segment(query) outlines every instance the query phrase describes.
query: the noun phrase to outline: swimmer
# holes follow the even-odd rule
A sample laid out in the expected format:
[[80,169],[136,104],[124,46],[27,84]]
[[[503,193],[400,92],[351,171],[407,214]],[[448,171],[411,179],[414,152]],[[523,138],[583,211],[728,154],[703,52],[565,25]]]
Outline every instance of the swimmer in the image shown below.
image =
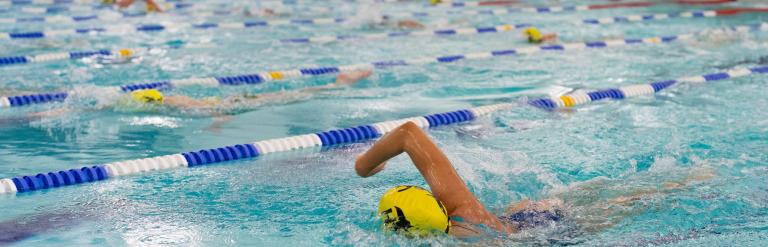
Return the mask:
[[[115,4],[121,9],[125,9],[129,7],[135,3],[135,0],[106,0],[101,3],[106,4]],[[163,12],[163,11],[155,1],[156,0],[145,0],[146,6],[146,11],[149,12]]]
[[566,219],[564,202],[569,201],[568,208],[589,206],[591,214],[580,214],[572,220],[583,226],[582,229],[596,231],[619,222],[618,218],[640,213],[641,209],[627,210],[612,205],[625,206],[646,197],[667,193],[680,189],[695,181],[707,180],[715,176],[711,171],[694,171],[691,176],[681,181],[665,182],[663,188],[653,189],[645,188],[630,192],[626,195],[603,201],[595,199],[590,202],[577,202],[581,198],[587,198],[584,194],[593,195],[609,186],[601,181],[581,184],[572,197],[563,193],[549,199],[537,201],[523,200],[508,207],[503,216],[495,216],[470,191],[445,155],[415,123],[408,122],[385,135],[368,150],[357,158],[355,166],[356,173],[362,177],[372,176],[383,170],[388,160],[404,152],[408,155],[429,186],[431,191],[414,186],[398,186],[386,192],[381,199],[378,211],[386,230],[421,236],[446,233],[458,237],[466,237],[483,235],[482,225],[498,233],[510,234],[540,226],[546,226]]
[[543,34],[536,28],[534,27],[530,27],[525,29],[524,29],[523,33],[527,39],[529,43],[534,44],[539,44],[547,42],[556,42],[557,40],[557,35],[553,33]]
[[[274,102],[287,102],[296,101],[305,98],[312,94],[349,86],[372,75],[372,70],[360,70],[337,75],[335,82],[327,85],[306,88],[294,91],[287,91],[275,93],[250,94],[231,96],[224,98],[213,98],[198,99],[184,95],[166,95],[156,89],[136,90],[112,103],[100,108],[114,108],[121,105],[127,107],[163,107],[185,113],[200,113],[214,118],[214,123],[206,129],[213,132],[218,132],[221,126],[229,121],[234,109],[252,107]],[[26,118],[31,120],[36,119],[61,116],[70,112],[68,108],[59,108],[46,111],[27,114]]]

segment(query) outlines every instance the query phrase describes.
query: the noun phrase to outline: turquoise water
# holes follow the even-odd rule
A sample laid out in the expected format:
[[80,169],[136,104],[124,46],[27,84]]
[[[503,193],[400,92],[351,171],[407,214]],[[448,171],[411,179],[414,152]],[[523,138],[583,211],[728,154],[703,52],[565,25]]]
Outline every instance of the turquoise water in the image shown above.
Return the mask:
[[[382,233],[375,212],[380,194],[397,184],[426,184],[405,156],[391,160],[386,170],[369,179],[357,178],[352,168],[355,157],[372,144],[367,142],[327,149],[291,152],[217,165],[140,174],[95,183],[15,195],[0,195],[0,245],[36,246],[63,245],[180,245],[457,245],[466,244],[520,246],[541,245],[628,246],[651,245],[692,246],[722,246],[738,242],[746,246],[768,245],[768,154],[768,114],[764,74],[697,85],[678,85],[655,96],[619,101],[598,102],[570,111],[548,112],[524,106],[493,114],[468,124],[435,128],[429,133],[445,151],[468,186],[490,210],[500,215],[509,204],[520,200],[556,198],[566,202],[566,221],[512,235],[467,240],[444,237],[417,240]],[[223,76],[303,67],[332,66],[386,60],[458,54],[527,46],[518,32],[447,37],[421,37],[308,45],[279,43],[279,39],[320,35],[383,32],[393,29],[349,24],[341,26],[287,26],[237,31],[213,29],[111,36],[75,36],[38,41],[20,40],[0,42],[0,56],[108,48],[159,46],[172,40],[186,43],[182,49],[159,49],[126,64],[101,64],[92,59],[0,67],[2,95],[76,89],[91,96],[62,103],[0,110],[0,178],[141,158],[314,132],[501,102],[515,102],[565,89],[599,89],[768,64],[768,35],[760,33],[699,37],[694,41],[505,57],[486,60],[399,67],[375,71],[374,76],[345,89],[302,97],[298,100],[245,107],[218,131],[209,129],[213,119],[202,114],[163,109],[137,111],[129,107],[105,108],[99,106],[116,103],[114,97],[100,95],[96,87],[204,76]],[[530,23],[560,35],[565,42],[621,37],[636,38],[694,32],[719,27],[757,23],[768,20],[768,16],[756,14],[717,18],[669,20],[594,26],[568,24],[581,19],[716,8],[664,5],[655,7],[545,14],[463,17],[430,10],[438,15],[421,19],[429,26],[449,27],[498,25],[504,23]],[[191,87],[169,92],[200,97],[293,90],[333,82],[333,76],[318,76],[250,86],[218,88]],[[127,23],[154,23],[158,21],[195,21],[195,17],[170,14],[128,19]],[[0,25],[0,31],[29,31],[73,27],[67,24]],[[384,4],[380,8],[387,13],[428,9],[416,3]],[[62,116],[27,119],[24,114],[63,107],[71,110]],[[355,15],[356,4],[346,2],[328,16]],[[233,16],[208,18],[213,21],[243,21],[247,18]],[[617,204],[608,201],[643,194],[639,199]],[[87,22],[76,27],[102,26],[114,23]],[[29,15],[13,13],[0,13],[4,17]],[[561,1],[567,4],[588,4],[582,1]]]

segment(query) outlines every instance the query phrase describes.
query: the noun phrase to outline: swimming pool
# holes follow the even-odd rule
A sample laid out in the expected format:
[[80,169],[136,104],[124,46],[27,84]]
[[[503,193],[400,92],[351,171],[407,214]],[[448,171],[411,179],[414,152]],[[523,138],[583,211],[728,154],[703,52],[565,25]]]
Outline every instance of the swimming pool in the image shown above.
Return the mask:
[[[280,40],[316,36],[384,33],[396,31],[386,27],[361,27],[365,14],[377,13],[375,7],[356,13],[356,4],[344,3],[330,13],[308,14],[299,18],[352,17],[351,23],[320,25],[281,25],[232,30],[219,28],[140,32],[125,35],[67,35],[53,38],[0,40],[0,57],[87,50],[156,47],[128,63],[111,64],[92,58],[0,66],[3,96],[72,90],[88,96],[55,103],[0,109],[0,179],[285,137],[498,103],[516,103],[514,107],[463,124],[433,128],[429,132],[448,155],[467,184],[494,213],[501,213],[509,203],[527,198],[542,199],[556,197],[566,201],[569,221],[508,236],[466,240],[444,237],[416,240],[382,233],[375,211],[381,193],[398,184],[426,185],[406,157],[397,157],[381,174],[362,180],[351,169],[356,156],[370,146],[371,142],[278,153],[207,166],[140,173],[97,182],[17,194],[0,194],[1,243],[31,246],[59,244],[72,245],[446,245],[469,244],[496,245],[723,245],[737,241],[756,246],[766,245],[768,119],[764,73],[705,83],[681,83],[652,96],[599,101],[569,110],[546,111],[526,104],[528,99],[580,89],[612,88],[767,65],[765,31],[694,36],[691,40],[602,48],[545,52],[441,63],[437,62],[375,69],[375,75],[348,88],[305,97],[293,102],[277,102],[232,110],[236,115],[218,131],[208,129],[213,119],[201,114],[164,109],[98,108],[115,101],[114,94],[101,94],[102,87],[200,77],[223,76],[465,54],[528,47],[517,31],[469,35],[409,37],[317,43],[285,43]],[[527,23],[560,35],[562,43],[669,36],[765,22],[768,18],[760,13],[708,18],[684,18],[598,25],[574,24],[585,19],[717,9],[751,4],[738,2],[727,5],[697,6],[663,5],[548,14],[476,15],[446,13],[471,9],[428,7],[420,3],[380,4],[383,13],[429,12],[419,19],[434,28],[480,27]],[[213,87],[194,85],[167,91],[203,98],[247,93],[276,92],[326,84],[334,80],[332,74],[286,78],[256,85]],[[0,26],[0,32],[22,32],[128,24],[202,22],[200,15],[169,14],[70,24],[29,22]],[[610,199],[660,187],[703,174],[712,177],[624,204],[600,204]],[[24,114],[63,107],[74,109],[63,116],[27,119]],[[220,15],[204,18],[211,23],[254,21],[237,15]],[[4,19],[54,15],[11,11],[0,13]],[[601,1],[561,1],[563,5],[597,4]],[[56,13],[69,16],[113,12],[103,10],[80,13]],[[531,2],[535,6],[549,6],[549,2]],[[207,4],[200,11],[215,10]],[[599,213],[610,208],[615,214]]]

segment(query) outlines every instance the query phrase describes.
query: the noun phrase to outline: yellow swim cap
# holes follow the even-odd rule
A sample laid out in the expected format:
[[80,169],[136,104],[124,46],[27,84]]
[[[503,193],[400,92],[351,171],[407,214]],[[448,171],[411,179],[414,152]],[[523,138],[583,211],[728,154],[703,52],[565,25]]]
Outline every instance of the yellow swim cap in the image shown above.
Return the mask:
[[442,3],[442,0],[429,0],[430,3],[434,5],[441,3]]
[[164,99],[163,94],[159,91],[155,89],[146,89],[142,90],[138,90],[131,92],[131,96],[134,101],[141,103],[151,103],[162,104]]
[[409,235],[422,236],[438,233],[449,233],[451,225],[447,212],[443,204],[434,197],[429,191],[417,186],[408,186],[402,185],[391,189],[384,193],[380,201],[378,209],[378,213],[381,218],[385,230],[400,232],[404,232]]
[[536,28],[533,27],[525,28],[523,33],[527,36],[530,43],[539,43],[543,41],[543,36],[540,31]]

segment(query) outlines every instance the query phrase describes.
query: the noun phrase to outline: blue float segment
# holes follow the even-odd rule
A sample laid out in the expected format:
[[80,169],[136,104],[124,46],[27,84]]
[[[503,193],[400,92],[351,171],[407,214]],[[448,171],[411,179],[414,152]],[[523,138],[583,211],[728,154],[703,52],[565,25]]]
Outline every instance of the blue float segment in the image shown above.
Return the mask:
[[538,108],[550,110],[555,108],[557,107],[556,103],[552,100],[547,98],[540,98],[538,99],[534,99],[529,101],[528,104]]
[[341,144],[351,143],[359,141],[367,140],[379,137],[380,133],[371,125],[365,125],[356,127],[341,129],[333,130],[322,132],[315,133],[320,139],[322,143],[322,146],[331,146]]
[[94,15],[89,15],[91,16],[76,16],[72,17],[73,20],[77,22],[86,21],[91,20],[98,19],[98,16]]
[[588,47],[593,48],[600,48],[605,47],[608,45],[604,42],[600,41],[596,42],[587,42],[584,44]]
[[713,73],[715,74],[711,74],[703,75],[703,76],[706,81],[713,81],[726,79],[730,77],[730,75],[726,73]]
[[750,68],[750,70],[754,73],[768,73],[768,66],[763,66],[765,67],[760,67]]
[[455,35],[456,33],[456,31],[451,29],[446,29],[448,30],[435,30],[434,33],[436,35]]
[[96,51],[86,51],[70,52],[70,58],[73,59],[80,59],[78,58],[88,57],[96,55],[111,55],[111,51],[107,50],[100,50]]
[[304,75],[318,75],[332,73],[338,73],[339,71],[338,67],[322,67],[318,68],[310,68],[300,69],[301,73]]
[[564,50],[564,47],[561,45],[548,45],[546,46],[540,46],[540,49],[543,50]]
[[695,17],[705,17],[705,13],[703,12],[692,12],[692,16]]
[[312,19],[296,19],[289,21],[294,24],[312,24],[314,23]]
[[629,19],[626,17],[618,16],[620,17],[615,17],[613,18],[614,22],[629,22]]
[[26,33],[10,33],[9,36],[10,38],[15,39],[30,39],[43,38],[44,36],[45,35],[41,32],[30,32]]
[[470,111],[465,109],[466,110],[461,110],[449,112],[435,114],[429,115],[423,116],[428,122],[430,127],[434,127],[469,121],[474,119],[476,117]]
[[147,83],[141,84],[137,84],[127,85],[121,86],[121,90],[125,92],[130,92],[138,90],[151,89],[160,89],[172,87],[169,81],[160,81],[158,82]]
[[586,94],[590,97],[591,101],[595,101],[607,98],[620,99],[626,98],[622,91],[618,89],[604,89],[606,90],[601,90],[588,93]]
[[41,17],[28,17],[26,18],[17,18],[16,21],[17,23],[30,22],[44,22],[45,20],[45,18]]
[[585,19],[584,18],[583,23],[588,24],[600,24],[599,20],[595,19]]
[[289,43],[308,43],[311,41],[307,38],[294,38],[290,39],[285,39],[281,40],[282,42]]
[[548,7],[540,7],[535,10],[539,13],[542,13],[551,12],[551,9]]
[[496,32],[497,32],[497,29],[494,27],[482,27],[480,28],[476,28],[477,32],[479,33]]
[[669,42],[677,40],[679,38],[676,36],[668,36],[664,37],[661,37],[661,41],[664,42]]
[[437,60],[438,62],[445,63],[452,62],[463,59],[466,57],[463,55],[453,55],[455,56],[450,56],[438,57]]
[[103,32],[107,30],[103,28],[83,28],[81,29],[75,29],[76,33],[82,33],[99,32]]
[[252,84],[256,84],[260,83],[264,81],[259,75],[255,74],[251,74],[252,75],[229,76],[231,77],[216,77],[220,84],[225,85],[233,85]]
[[103,166],[94,166],[90,167],[83,167],[79,169],[73,169],[62,171],[45,173],[41,173],[33,176],[26,176],[16,177],[11,179],[16,187],[19,193],[64,186],[98,181],[108,179],[107,173]]
[[628,44],[636,44],[643,43],[643,40],[641,39],[625,39],[625,43]]
[[154,31],[161,31],[165,29],[165,27],[161,25],[152,24],[150,25],[142,25],[137,27],[136,30],[139,31],[145,32]]
[[397,66],[407,65],[407,63],[403,60],[393,60],[391,61],[384,61],[374,62],[373,65],[377,68],[384,68],[388,67]]
[[193,25],[193,28],[200,29],[218,28],[218,24],[214,23],[203,23],[199,24]]
[[224,162],[255,157],[259,156],[258,150],[251,144],[238,144],[240,145],[229,146],[211,149],[205,149],[197,151],[182,153],[182,155],[185,159],[187,161],[188,167],[191,167],[209,164]]
[[35,104],[45,103],[55,101],[63,101],[67,97],[67,93],[64,92],[60,93],[47,93],[27,95],[17,96],[9,96],[8,99],[10,103],[10,106],[15,107],[28,105]]
[[650,84],[654,89],[656,93],[676,83],[678,81],[674,80],[666,80],[668,81],[664,81],[654,82]]
[[247,28],[254,27],[260,27],[267,26],[268,24],[267,22],[263,21],[250,21],[248,22],[244,22],[244,26]]
[[491,52],[492,56],[497,56],[512,55],[516,53],[516,51],[514,50],[499,50],[497,51],[493,51]]
[[403,31],[405,32],[396,32],[388,33],[387,35],[388,37],[392,37],[407,36],[411,34],[411,32]]
[[29,62],[27,58],[23,56],[17,56],[15,57],[0,57],[0,66],[6,65],[17,64],[24,64]]

